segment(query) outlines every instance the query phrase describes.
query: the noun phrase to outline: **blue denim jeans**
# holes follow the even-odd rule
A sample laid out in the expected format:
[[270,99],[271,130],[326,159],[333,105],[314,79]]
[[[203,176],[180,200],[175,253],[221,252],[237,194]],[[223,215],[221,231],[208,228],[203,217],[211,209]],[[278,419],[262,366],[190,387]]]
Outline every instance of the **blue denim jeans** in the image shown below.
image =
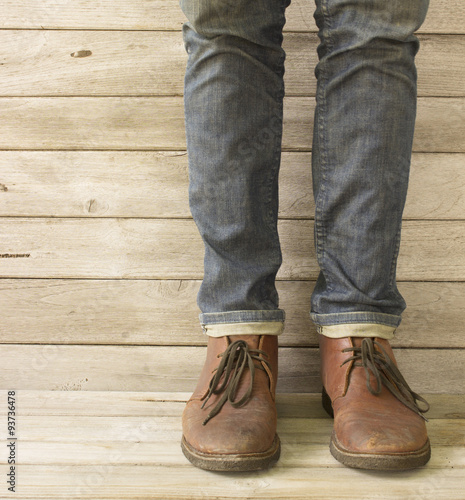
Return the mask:
[[[416,70],[414,59],[420,44],[414,33],[425,20],[429,0],[317,0],[314,16],[319,32],[316,105],[312,153],[313,191],[315,199],[315,245],[320,272],[311,299],[311,317],[321,334],[335,337],[352,336],[392,337],[406,304],[396,286],[396,266],[400,240],[402,214],[406,196],[416,112]],[[205,244],[204,277],[199,293],[200,320],[207,334],[215,336],[250,333],[279,334],[283,331],[284,312],[279,306],[275,280],[282,258],[277,228],[278,210],[278,175],[280,163],[283,113],[285,53],[282,48],[282,33],[288,0],[180,0],[181,6],[188,20],[182,31],[188,58],[185,80],[185,114],[190,183],[189,198],[191,212]]]

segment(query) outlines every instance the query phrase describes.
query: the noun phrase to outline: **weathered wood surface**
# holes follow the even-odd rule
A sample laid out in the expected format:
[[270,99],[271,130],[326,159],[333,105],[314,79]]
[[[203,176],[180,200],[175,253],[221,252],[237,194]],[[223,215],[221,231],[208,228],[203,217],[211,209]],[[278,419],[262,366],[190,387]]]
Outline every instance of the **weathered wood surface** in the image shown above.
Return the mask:
[[[130,0],[101,0],[97,3],[90,0],[48,0],[44,2],[18,2],[14,0],[4,0],[3,5],[1,26],[5,28],[53,29],[132,30],[179,30],[186,19],[179,7],[179,0],[147,0],[134,2]],[[461,0],[431,0],[427,16],[419,32],[430,33],[465,33],[465,6]],[[315,4],[306,0],[293,0],[286,12],[287,23],[284,30],[293,31],[317,31],[313,16]]]
[[[349,498],[360,500],[397,500],[404,498],[419,500],[463,500],[463,486],[465,475],[464,468],[440,467],[436,469],[431,467],[412,472],[396,473],[366,473],[334,467],[308,467],[305,462],[299,467],[276,467],[273,472],[226,474],[213,474],[195,469],[186,461],[177,467],[159,465],[120,464],[116,461],[102,466],[98,464],[82,465],[25,465],[21,467],[23,482],[21,490],[21,500],[60,499],[98,500],[103,499],[119,500],[128,499],[181,499],[186,500],[212,498],[218,500],[262,498],[269,500],[341,500]],[[115,451],[116,457],[124,457],[125,449]],[[13,492],[8,498],[18,498]],[[311,450],[307,449],[306,456],[311,456]],[[349,496],[356,489],[356,496]],[[460,452],[455,447],[454,452]]]
[[[340,500],[353,498],[362,499],[462,500],[462,485],[465,478],[465,431],[464,420],[465,402],[463,396],[424,394],[432,406],[427,425],[433,452],[429,463],[418,470],[398,473],[364,472],[344,467],[331,456],[328,446],[333,423],[321,408],[320,394],[277,394],[278,430],[282,445],[281,458],[274,468],[260,472],[228,474],[214,474],[194,468],[181,453],[181,414],[189,393],[62,391],[46,391],[18,390],[16,394],[18,435],[17,448],[17,490],[9,494],[5,485],[0,498],[43,499],[142,499],[243,498]],[[5,418],[7,409],[7,392],[1,389],[0,417]],[[6,453],[0,457],[0,473],[7,475]],[[6,426],[0,430],[2,440],[6,440]]]
[[[78,416],[145,417],[179,417],[192,392],[114,391],[110,394],[105,391],[60,391],[20,390],[17,395],[21,402],[21,416],[37,416]],[[326,418],[327,414],[321,404],[321,393],[278,393],[276,397],[277,412],[280,419],[285,418],[305,419],[314,418]],[[428,412],[428,419],[465,419],[465,400],[463,395],[455,394],[422,394],[432,406]],[[7,390],[0,389],[0,396],[3,401],[7,401]],[[6,406],[2,405],[0,409],[0,415],[6,414]]]
[[[0,80],[0,255],[1,350],[3,354],[2,385],[53,389],[154,390],[191,390],[203,361],[205,338],[199,331],[195,298],[202,273],[202,246],[188,209],[182,85],[186,57],[180,31],[184,19],[177,0],[129,0],[18,2],[7,0],[2,4]],[[406,209],[398,276],[400,289],[409,304],[394,344],[407,378],[416,389],[434,392],[463,392],[464,340],[463,330],[465,210],[464,192],[465,114],[465,68],[464,64],[465,4],[460,0],[431,0],[427,19],[419,31],[421,49],[417,56],[419,101],[410,187]],[[288,10],[284,46],[287,52],[284,150],[281,183],[281,219],[280,225],[285,261],[277,283],[288,318],[286,335],[282,336],[281,391],[319,390],[317,336],[308,316],[309,299],[318,270],[314,256],[312,227],[313,207],[310,170],[317,36],[312,1],[294,0]],[[48,464],[25,464],[24,498],[81,497],[72,483],[90,475],[92,465],[63,469],[71,448],[43,442]],[[427,484],[432,498],[453,498],[457,475],[447,479],[447,488],[442,489],[444,475]],[[160,487],[161,498],[181,498],[179,470]],[[289,485],[303,476],[297,473],[258,494],[288,497]],[[153,485],[116,491],[122,497],[151,497]],[[104,462],[106,446],[98,448],[84,441],[73,451],[84,460],[86,447]],[[52,490],[46,486],[54,451],[57,458],[54,480],[63,484]],[[332,474],[315,466],[316,479],[325,487]],[[325,498],[304,485],[294,496]],[[408,495],[425,499],[422,478]],[[129,479],[135,468],[131,462],[114,476]],[[104,487],[97,492],[100,497],[115,498],[115,489]],[[332,498],[346,495],[341,481],[331,491]],[[399,498],[401,489],[386,489],[386,498]],[[136,468],[136,483],[147,471]],[[189,481],[197,485],[200,477],[195,471]],[[440,457],[458,456],[442,449]],[[208,490],[207,495],[220,496],[220,490]],[[179,356],[181,371],[172,372]],[[12,258],[10,254],[24,254],[30,257]],[[315,450],[315,464],[323,455]]]
[[[191,218],[188,202],[188,177],[187,156],[185,152],[107,151],[0,151],[0,216],[63,217],[118,217]],[[408,195],[403,219],[465,219],[465,154],[413,153]],[[311,173],[311,153],[283,153],[280,177],[280,218],[313,218],[314,212]]]
[[[143,345],[162,345],[171,346],[206,345],[206,338],[200,328],[195,298],[201,281],[185,280],[174,280],[162,281],[155,280],[23,279],[2,279],[0,283],[0,302],[2,306],[2,320],[0,324],[0,337],[3,343]],[[465,283],[453,282],[449,283],[401,282],[398,287],[408,304],[401,324],[392,343],[395,347],[465,348],[465,337],[463,330],[463,305],[465,301]],[[315,282],[301,281],[278,281],[277,286],[280,297],[280,305],[286,312],[286,323],[285,332],[280,338],[280,346],[318,346],[317,333],[308,313],[310,309],[310,297]]]
[[[175,466],[186,465],[180,456],[181,410],[179,405],[176,416],[168,417],[160,415],[164,403],[160,403],[152,416],[87,416],[78,414],[72,415],[21,415],[22,430],[19,445],[21,452],[21,464],[80,465],[107,464],[116,451],[122,451],[121,462],[128,465],[137,463],[148,465]],[[343,465],[336,463],[327,448],[332,428],[332,421],[327,415],[320,418],[281,418],[278,427],[283,446],[283,456],[288,455],[281,466],[290,467],[298,467],[302,465],[310,467],[332,467],[343,470]],[[433,445],[437,446],[439,453],[429,466],[433,468],[444,467],[444,460],[449,452],[455,467],[465,468],[465,454],[460,452],[459,444],[460,438],[465,432],[465,426],[462,419],[434,419],[429,422],[428,428],[434,439]]]
[[[2,119],[2,133],[0,137],[0,149],[46,149],[61,150],[65,149],[98,150],[179,150],[185,149],[184,116],[182,97],[0,97],[0,115]],[[413,151],[418,152],[465,152],[465,98],[439,97],[435,98],[419,98]],[[311,146],[314,108],[314,97],[286,97],[284,108],[284,123],[283,150],[309,150]]]
[[[98,31],[27,30],[0,30],[0,42],[5,54],[0,67],[0,96],[72,96],[183,95],[184,72],[187,58],[181,32]],[[465,96],[465,35],[419,35],[420,47],[416,60],[418,71],[418,95],[422,97],[429,96]],[[315,33],[286,33],[283,44],[286,54],[285,88],[287,96],[304,95],[315,95],[316,87],[314,68],[317,62],[317,47],[319,40]]]
[[[134,219],[130,218],[113,219],[103,218],[85,219],[85,224],[81,218],[0,218],[0,230],[2,246],[0,257],[0,277],[69,278],[116,278],[201,279],[203,274],[203,245],[193,220]],[[465,281],[465,221],[412,221],[403,222],[402,238],[397,275],[400,281]],[[319,271],[314,252],[313,233],[313,222],[305,220],[281,220],[279,226],[284,261],[278,275],[279,279],[294,280],[307,280],[316,279]]]
[[[105,391],[153,391],[184,392],[193,391],[205,359],[206,348],[202,347],[173,346],[89,345],[35,345],[1,344],[2,374],[0,389],[80,390]],[[416,349],[394,349],[401,371],[416,392],[465,394],[465,349]],[[319,370],[319,357],[317,348],[283,347],[280,351],[280,371],[278,385],[278,392],[317,392],[321,390]]]

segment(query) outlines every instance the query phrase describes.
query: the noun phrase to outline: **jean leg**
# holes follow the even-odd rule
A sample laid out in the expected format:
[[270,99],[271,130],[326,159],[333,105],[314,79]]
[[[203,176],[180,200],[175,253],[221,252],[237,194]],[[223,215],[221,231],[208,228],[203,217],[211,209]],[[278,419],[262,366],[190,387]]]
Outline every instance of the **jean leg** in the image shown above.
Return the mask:
[[429,0],[315,0],[317,6],[314,15],[319,31],[318,63],[316,69],[317,87],[312,166],[316,206],[315,223],[315,239],[320,272],[312,298],[311,316],[321,333],[330,336],[381,336],[389,339],[398,325],[406,305],[396,286],[396,267],[400,241],[402,214],[406,197],[416,111],[416,70],[414,59],[419,47],[419,40],[413,33],[424,22]]
[[[251,329],[268,328],[257,323],[276,323],[267,326],[273,332],[281,331],[284,313],[280,308],[274,281],[281,263],[281,253],[277,229],[278,199],[278,176],[282,131],[283,79],[285,54],[282,48],[282,31],[285,21],[286,0],[181,0],[181,6],[188,20],[182,30],[188,57],[185,79],[185,114],[190,183],[189,188],[190,209],[205,246],[204,277],[198,296],[198,303],[202,313],[199,320],[211,334],[222,335],[232,323],[237,334],[250,333]],[[243,329],[238,328],[237,323],[243,323]]]

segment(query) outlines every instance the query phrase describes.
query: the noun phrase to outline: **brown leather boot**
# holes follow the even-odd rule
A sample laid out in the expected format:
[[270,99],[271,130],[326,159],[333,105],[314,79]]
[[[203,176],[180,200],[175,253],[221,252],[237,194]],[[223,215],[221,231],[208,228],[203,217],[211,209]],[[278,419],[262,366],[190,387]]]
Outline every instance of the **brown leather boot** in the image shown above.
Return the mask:
[[[429,406],[425,400],[411,390],[399,371],[391,348],[387,340],[376,338],[349,338],[333,339],[320,335],[321,370],[323,386],[323,406],[330,415],[334,417],[334,428],[331,439],[330,450],[333,456],[344,465],[357,468],[383,470],[406,470],[426,464],[430,457],[430,445],[427,435],[425,419],[422,414],[428,410]],[[424,402],[425,408],[418,407],[418,401]]]
[[220,471],[247,471],[267,468],[278,460],[280,453],[280,442],[276,433],[277,417],[275,402],[275,392],[278,369],[278,338],[272,335],[252,336],[237,336],[208,338],[207,358],[197,386],[184,410],[182,420],[183,427],[182,450],[188,460],[198,467],[209,470]]

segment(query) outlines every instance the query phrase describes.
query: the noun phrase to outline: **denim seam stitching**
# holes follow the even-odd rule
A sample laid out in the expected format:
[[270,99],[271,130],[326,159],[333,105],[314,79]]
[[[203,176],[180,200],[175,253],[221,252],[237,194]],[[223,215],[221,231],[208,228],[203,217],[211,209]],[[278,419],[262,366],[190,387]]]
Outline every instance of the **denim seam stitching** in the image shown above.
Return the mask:
[[[275,250],[279,256],[279,268],[282,263],[282,255],[277,225],[279,209],[280,208],[276,207],[276,213],[274,213],[272,201],[274,187],[278,180],[280,167],[282,138],[283,118],[284,79],[284,64],[286,55],[282,47],[282,40],[281,43],[281,56],[277,68],[282,73],[280,86],[276,94],[277,114],[276,113],[278,131],[275,133],[275,126],[271,127],[271,132],[275,134],[273,157],[274,161],[273,166],[267,177],[266,194],[266,202],[268,209],[265,213],[267,226],[272,232]],[[266,280],[263,280],[260,288],[262,297],[267,297],[265,288]],[[283,27],[285,22],[285,18],[284,14],[285,8],[283,4],[281,15],[281,20]],[[277,297],[277,303],[272,305],[279,308],[279,297]],[[277,202],[279,203],[279,193]]]
[[[317,132],[318,136],[320,152],[320,163],[321,177],[318,196],[316,202],[315,219],[315,226],[317,238],[315,244],[316,252],[321,270],[324,270],[326,231],[322,220],[323,204],[326,194],[325,183],[327,179],[326,171],[328,164],[328,148],[324,133],[327,128],[325,121],[326,100],[325,85],[328,81],[328,77],[326,73],[326,66],[320,66],[320,71],[317,95],[319,102],[320,110],[318,114]],[[321,5],[323,20],[323,27],[321,34],[329,52],[333,44],[331,38],[329,30],[331,24],[329,16],[329,10],[326,2],[322,0]],[[334,289],[329,274],[324,274],[327,288],[329,292]],[[327,55],[325,53],[323,60]]]

